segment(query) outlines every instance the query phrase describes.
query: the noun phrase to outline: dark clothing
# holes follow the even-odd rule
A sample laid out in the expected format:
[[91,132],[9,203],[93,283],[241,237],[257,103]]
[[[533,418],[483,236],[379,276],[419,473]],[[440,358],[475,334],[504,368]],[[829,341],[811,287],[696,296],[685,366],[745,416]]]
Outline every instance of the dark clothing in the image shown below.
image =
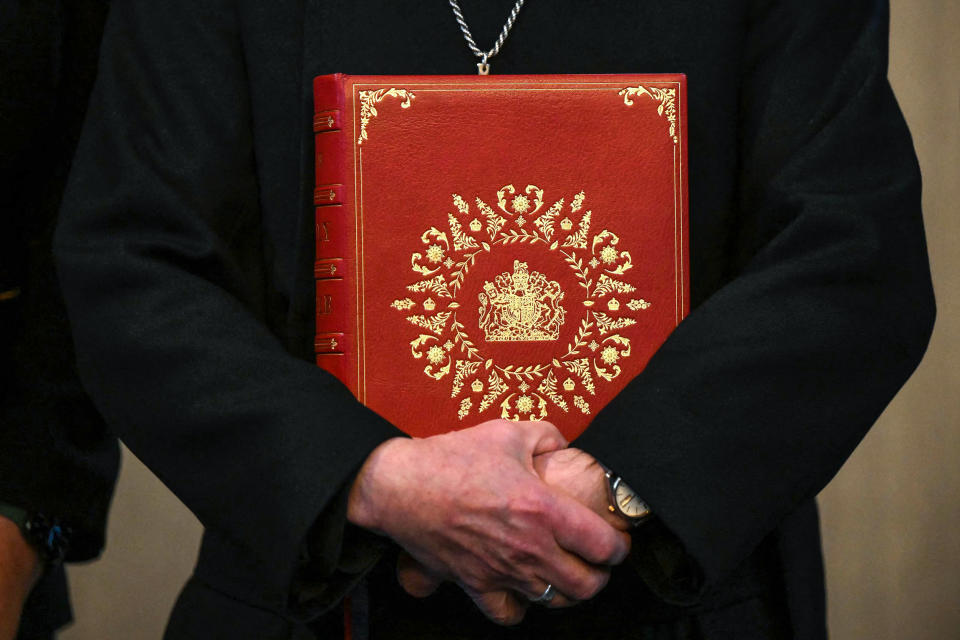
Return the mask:
[[[0,194],[0,293],[9,292],[0,302],[0,501],[62,520],[73,530],[68,560],[86,560],[95,557],[103,547],[106,515],[116,476],[119,456],[117,444],[81,387],[75,366],[70,332],[55,273],[51,246],[56,217],[94,78],[100,37],[107,12],[106,1],[37,0],[6,3],[0,15]],[[25,605],[20,639],[45,638],[70,618],[64,574],[61,568],[43,578]]]
[[19,296],[0,303],[0,381],[0,500],[62,519],[74,528],[69,559],[86,560],[96,556],[103,545],[106,514],[117,471],[119,448],[81,386],[74,363],[73,346],[53,263],[52,238],[58,210],[95,75],[99,39],[107,11],[106,2],[26,2],[3,31],[0,41],[0,180],[2,185],[0,271],[3,290],[19,289]]
[[54,640],[57,631],[73,620],[64,565],[60,564],[45,571],[34,587],[24,605],[19,628],[16,640]]
[[[519,630],[501,630],[484,621],[452,592],[416,604],[396,594],[389,565],[370,577],[371,638],[432,637],[411,620],[438,625],[435,637],[584,637],[823,638],[826,630],[814,495],[826,484],[916,365],[928,342],[934,311],[920,211],[920,181],[911,141],[886,80],[887,6],[879,1],[682,0],[670,3],[618,3],[615,8],[567,0],[528,3],[493,69],[495,73],[684,72],[689,80],[690,232],[693,311],[641,373],[575,443],[617,471],[649,502],[660,520],[636,533],[635,553],[597,600],[563,612],[535,611]],[[311,364],[313,314],[311,80],[316,74],[457,74],[475,68],[451,15],[442,3],[180,0],[166,3],[130,2],[116,6],[108,23],[98,82],[57,238],[58,258],[86,384],[111,425],[207,526],[199,564],[172,617],[168,638],[309,638],[303,623],[329,610],[374,562],[384,543],[344,523],[346,488],[369,451],[399,431],[357,403],[340,383]],[[476,34],[495,34],[512,1],[464,2]],[[324,637],[338,633],[339,612],[320,618]]]

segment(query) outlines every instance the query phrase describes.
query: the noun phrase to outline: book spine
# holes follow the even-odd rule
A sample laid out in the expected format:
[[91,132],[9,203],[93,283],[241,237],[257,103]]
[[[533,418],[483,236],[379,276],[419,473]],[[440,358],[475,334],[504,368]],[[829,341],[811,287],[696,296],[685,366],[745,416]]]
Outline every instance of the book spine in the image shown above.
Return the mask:
[[349,310],[353,308],[350,285],[355,275],[350,272],[351,261],[347,259],[351,224],[347,203],[347,177],[346,155],[349,140],[343,126],[345,121],[344,104],[344,85],[341,75],[316,77],[314,84],[315,187],[314,192],[316,245],[314,271],[316,283],[316,327],[315,350],[317,365],[333,374],[353,390],[350,363],[355,361],[355,354],[351,353],[353,344]]

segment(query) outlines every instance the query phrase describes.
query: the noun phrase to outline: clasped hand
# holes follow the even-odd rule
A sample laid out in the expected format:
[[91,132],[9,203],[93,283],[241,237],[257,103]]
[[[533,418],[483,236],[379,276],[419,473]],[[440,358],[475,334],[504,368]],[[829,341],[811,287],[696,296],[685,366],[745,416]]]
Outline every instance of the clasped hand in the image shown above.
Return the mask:
[[602,470],[589,454],[570,448],[558,430],[547,422],[511,422],[495,419],[464,430],[422,439],[395,438],[382,444],[367,458],[351,489],[348,514],[349,521],[392,538],[404,549],[397,575],[407,592],[420,597],[430,594],[442,580],[456,581],[490,619],[502,624],[515,624],[522,619],[528,602],[552,583],[558,594],[549,606],[566,606],[592,597],[606,585],[611,567],[624,561],[631,541],[620,523],[604,516],[606,502]]

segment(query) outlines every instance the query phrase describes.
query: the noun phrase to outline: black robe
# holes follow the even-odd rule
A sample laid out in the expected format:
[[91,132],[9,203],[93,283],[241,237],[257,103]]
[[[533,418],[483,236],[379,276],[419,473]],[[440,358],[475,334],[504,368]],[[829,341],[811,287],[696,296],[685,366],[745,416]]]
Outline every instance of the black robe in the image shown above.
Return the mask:
[[[419,604],[403,598],[382,564],[358,599],[371,619],[372,637],[586,637],[823,638],[826,626],[814,495],[828,482],[922,357],[931,329],[934,309],[920,210],[920,181],[912,143],[886,79],[887,9],[885,2],[679,0],[671,3],[596,3],[531,0],[493,68],[494,73],[681,72],[688,74],[692,312],[648,365],[574,443],[621,473],[657,513],[657,522],[636,532],[633,556],[596,600],[567,611],[534,610],[519,629],[501,632],[476,614],[453,589]],[[207,529],[196,573],[180,599],[168,632],[169,638],[278,638],[308,631],[301,624],[332,608],[383,553],[384,542],[345,523],[346,488],[368,452],[398,430],[358,404],[336,380],[310,363],[313,320],[310,79],[322,73],[391,74],[466,73],[476,68],[445,3],[175,0],[120,3],[108,20],[98,81],[55,243],[84,380],[104,415],[133,451],[195,512]],[[512,2],[463,3],[476,35],[496,33]],[[313,624],[336,635],[336,610]]]
[[[54,269],[51,243],[58,209],[94,79],[100,38],[107,12],[107,0],[34,0],[4,3],[0,11],[0,194],[0,292],[13,292],[0,301],[0,502],[58,519],[73,530],[67,560],[88,560],[98,555],[103,545],[106,514],[117,471],[119,448],[82,388],[74,366],[70,332]],[[71,617],[62,566],[46,572],[25,604],[19,640],[47,638]]]

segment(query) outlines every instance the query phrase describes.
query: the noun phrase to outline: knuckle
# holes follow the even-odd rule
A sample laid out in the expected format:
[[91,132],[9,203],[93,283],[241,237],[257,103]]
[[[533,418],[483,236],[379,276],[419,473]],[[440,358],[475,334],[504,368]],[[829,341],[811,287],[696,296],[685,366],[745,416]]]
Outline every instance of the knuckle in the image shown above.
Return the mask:
[[489,421],[490,429],[497,434],[504,437],[507,437],[515,433],[515,428],[514,424],[504,419],[496,419]]
[[598,594],[606,585],[609,579],[609,571],[602,570],[581,565],[569,567],[562,588],[558,587],[560,591],[574,601],[584,601],[589,600]]
[[617,538],[612,535],[608,535],[605,533],[594,535],[590,545],[590,551],[600,562],[609,563],[617,558],[620,551],[620,545]]
[[494,575],[492,571],[476,578],[473,585],[470,586],[476,591],[480,593],[485,593],[493,591],[499,588],[500,582]]
[[527,485],[522,490],[507,497],[506,502],[508,511],[517,516],[531,518],[543,524],[551,513],[549,495],[544,491],[540,490],[534,485]]
[[460,582],[469,589],[477,593],[483,593],[494,590],[495,580],[493,571],[485,567],[480,567],[467,572],[460,576]]
[[534,544],[531,540],[525,538],[516,542],[508,549],[505,552],[506,559],[509,565],[513,567],[524,567],[533,565],[540,561],[540,551],[538,546]]
[[596,595],[606,587],[610,578],[610,572],[598,571],[593,573],[593,595]]
[[470,590],[479,593],[483,593],[492,590],[492,585],[490,581],[479,576],[473,575],[465,576],[461,579],[461,583]]
[[508,433],[502,424],[507,421],[500,419],[495,419],[486,421],[475,426],[473,430],[481,433],[484,440],[495,442],[499,442],[504,434]]
[[600,575],[590,574],[577,581],[574,585],[573,593],[567,594],[575,599],[582,601],[591,599],[605,587],[607,581],[605,576]]
[[484,593],[492,591],[496,589],[498,585],[495,581],[487,579],[481,579],[469,586],[474,590],[480,593]]
[[574,584],[572,591],[569,595],[576,600],[580,601],[589,600],[595,593],[591,585],[584,581],[581,581]]

